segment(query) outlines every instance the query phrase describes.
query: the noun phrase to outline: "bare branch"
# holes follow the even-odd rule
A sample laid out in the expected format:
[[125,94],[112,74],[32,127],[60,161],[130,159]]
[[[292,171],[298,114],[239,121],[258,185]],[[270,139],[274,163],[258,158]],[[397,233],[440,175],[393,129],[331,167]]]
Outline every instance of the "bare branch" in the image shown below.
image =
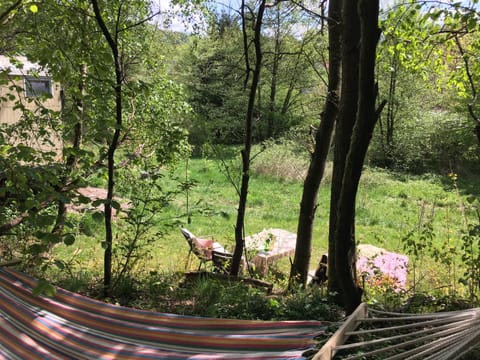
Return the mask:
[[18,0],[18,1],[14,3],[9,7],[2,13],[0,15],[0,22],[3,26],[8,20],[8,18],[12,12],[18,8],[22,4],[22,0]]
[[329,17],[324,15],[323,12],[320,14],[308,8],[299,2],[295,0],[291,0],[291,2],[309,14],[315,17],[319,18],[323,20],[330,21],[338,25],[339,23],[335,20]]
[[244,83],[244,88],[248,87],[247,86],[251,70],[248,53],[249,55],[249,47],[247,31],[246,27],[246,23],[245,8],[247,7],[245,3],[245,0],[242,0],[241,9],[241,16],[242,22],[241,20],[242,32],[244,49],[245,63],[245,74],[246,72]]

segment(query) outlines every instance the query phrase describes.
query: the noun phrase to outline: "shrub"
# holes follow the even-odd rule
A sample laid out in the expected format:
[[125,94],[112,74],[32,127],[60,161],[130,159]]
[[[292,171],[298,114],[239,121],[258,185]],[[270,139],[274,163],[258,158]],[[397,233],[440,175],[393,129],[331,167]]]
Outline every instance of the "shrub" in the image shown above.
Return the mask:
[[306,174],[308,167],[308,152],[293,141],[282,139],[284,140],[274,141],[270,140],[263,143],[260,148],[255,148],[253,153],[257,152],[258,154],[252,162],[252,169],[256,174],[273,177],[286,180],[303,180]]
[[470,122],[464,117],[444,111],[430,111],[399,122],[395,130],[393,143],[388,146],[384,144],[381,136],[378,132],[372,140],[368,158],[371,165],[389,168],[395,170],[419,174],[425,172],[442,170],[443,171],[457,171],[461,168],[476,166],[478,154],[476,142]]
[[342,315],[342,309],[331,303],[329,303],[324,295],[323,290],[318,287],[312,287],[307,289],[300,289],[282,299],[282,317],[285,319],[302,319],[309,320],[313,319],[331,321],[337,321]]

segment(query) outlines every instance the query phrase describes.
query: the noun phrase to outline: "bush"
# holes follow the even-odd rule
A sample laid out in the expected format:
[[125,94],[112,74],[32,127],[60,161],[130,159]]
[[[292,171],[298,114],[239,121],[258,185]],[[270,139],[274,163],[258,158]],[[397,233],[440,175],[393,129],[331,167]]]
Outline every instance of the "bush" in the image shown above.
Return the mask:
[[282,317],[285,319],[309,320],[313,319],[331,321],[337,321],[342,315],[342,309],[332,303],[329,303],[323,293],[323,289],[317,287],[313,287],[305,290],[301,289],[283,298]]
[[378,128],[370,147],[368,159],[371,165],[388,168],[395,170],[419,174],[431,171],[456,171],[476,164],[478,156],[476,140],[472,130],[472,126],[468,119],[457,114],[441,111],[430,111],[409,119],[404,119],[396,126],[393,143],[389,145],[384,144]]
[[221,318],[270,320],[298,320],[303,319],[337,321],[342,315],[340,308],[328,303],[321,290],[317,288],[301,289],[294,293],[286,295],[268,295],[264,291],[241,282],[209,278],[199,279],[191,283],[183,284],[178,276],[156,274],[150,274],[148,290],[145,286],[146,293],[142,295],[137,292],[137,296],[142,299],[143,305],[137,300],[134,305],[159,311],[172,312],[179,314]]
[[277,141],[267,140],[260,146],[253,149],[252,153],[259,153],[252,162],[251,166],[254,173],[260,175],[273,177],[286,180],[302,181],[307,173],[309,159],[307,151],[297,143],[291,140],[284,139]]

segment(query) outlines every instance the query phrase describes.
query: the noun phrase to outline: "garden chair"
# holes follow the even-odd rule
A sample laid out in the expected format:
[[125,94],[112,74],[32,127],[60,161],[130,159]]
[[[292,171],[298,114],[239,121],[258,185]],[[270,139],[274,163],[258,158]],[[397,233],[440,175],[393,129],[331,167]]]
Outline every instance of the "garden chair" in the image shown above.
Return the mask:
[[230,272],[232,261],[232,257],[234,256],[230,253],[213,250],[212,255],[213,271],[216,272],[228,275]]
[[187,229],[185,228],[181,228],[181,231],[185,238],[189,246],[189,251],[185,268],[187,268],[190,261],[191,253],[195,254],[200,261],[198,271],[201,269],[202,265],[206,265],[208,262],[212,261],[212,251],[214,250],[223,253],[228,253],[225,249],[221,244],[210,239],[201,238],[196,236]]
[[[212,250],[212,256],[213,272],[229,275],[232,267],[233,254],[227,251],[224,252],[217,249]],[[241,273],[246,269],[250,270],[255,268],[255,265],[251,263],[246,261],[242,256],[240,266],[240,271]]]

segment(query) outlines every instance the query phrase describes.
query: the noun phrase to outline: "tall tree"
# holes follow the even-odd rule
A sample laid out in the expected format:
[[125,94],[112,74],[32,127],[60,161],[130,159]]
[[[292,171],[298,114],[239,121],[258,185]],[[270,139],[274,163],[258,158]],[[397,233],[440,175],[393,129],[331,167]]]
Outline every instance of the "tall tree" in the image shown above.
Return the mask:
[[[97,0],[92,0],[92,4],[96,19],[101,30],[112,52],[114,66],[115,80],[113,84],[115,95],[115,124],[112,137],[107,151],[108,169],[108,174],[107,197],[104,202],[105,224],[105,232],[106,236],[105,241],[104,270],[104,295],[108,296],[110,292],[110,288],[112,280],[112,248],[113,244],[112,223],[112,205],[114,193],[114,188],[115,154],[118,144],[122,127],[123,117],[123,85],[125,77],[123,60],[120,54],[120,45],[118,41],[120,33],[123,29],[119,28],[120,18],[117,18],[113,30],[109,30],[106,24]],[[121,14],[121,3],[117,12]]]
[[340,80],[341,48],[341,0],[334,0],[329,2],[328,13],[328,42],[329,40],[328,86],[327,95],[319,126],[315,136],[315,147],[311,157],[309,168],[304,182],[297,231],[297,240],[295,254],[291,269],[290,282],[306,284],[310,260],[313,227],[315,215],[317,207],[318,190],[324,173],[327,156],[330,148],[332,134],[338,110],[338,104]]
[[[264,70],[262,78],[261,101],[258,105],[262,114],[260,130],[260,139],[273,138],[281,136],[288,129],[300,123],[300,117],[297,109],[306,103],[308,96],[300,96],[301,92],[307,93],[312,70],[306,63],[306,47],[317,39],[319,31],[308,30],[314,28],[318,23],[313,19],[304,19],[300,14],[300,9],[293,4],[279,2],[273,7],[269,7],[264,23]],[[302,27],[303,31],[300,35],[294,32],[297,27]],[[312,119],[303,119],[306,123]]]
[[[235,230],[235,248],[232,263],[231,274],[237,277],[240,267],[242,254],[244,249],[244,223],[248,193],[250,174],[250,170],[252,139],[252,135],[254,116],[254,109],[262,65],[262,60],[261,35],[263,20],[266,4],[266,0],[260,0],[255,12],[242,0],[242,25],[244,37],[244,44],[246,64],[246,76],[245,85],[249,84],[248,103],[245,119],[245,129],[244,146],[241,152],[242,162],[242,172],[241,183],[239,191],[239,200]],[[250,63],[248,54],[249,52],[247,26],[247,17],[244,11],[249,11],[251,16],[253,16],[253,29],[252,40],[254,47],[254,64]],[[250,74],[252,80],[249,82]]]
[[[341,108],[345,110],[339,114],[338,123],[346,122],[347,131],[352,133],[347,142],[347,155],[343,164],[341,184],[338,199],[334,204],[336,216],[333,235],[334,251],[329,248],[329,254],[334,260],[333,269],[329,267],[329,291],[338,291],[341,302],[348,312],[352,312],[360,304],[362,292],[356,280],[356,253],[354,225],[355,221],[355,209],[356,197],[364,161],[378,116],[385,104],[381,104],[378,110],[375,109],[376,94],[375,73],[376,49],[380,34],[378,23],[379,1],[359,0],[358,9],[344,1],[343,23],[346,31],[343,42],[344,46],[348,44],[359,48],[358,57],[358,65],[344,60],[342,68],[342,75],[352,70],[351,77],[342,79],[346,84],[341,88],[347,91],[342,93]],[[357,104],[352,124],[351,113],[345,109],[346,104]],[[342,56],[346,56],[352,47],[346,46]],[[355,36],[353,31],[358,31],[360,38]]]
[[210,142],[224,144],[241,144],[244,136],[244,118],[243,114],[248,102],[248,95],[244,89],[242,79],[244,75],[244,60],[241,29],[238,23],[238,18],[230,14],[222,13],[213,15],[206,36],[192,34],[184,45],[180,47],[177,70],[180,74],[180,80],[188,91],[189,101],[194,109],[196,118],[190,127],[190,139],[192,143],[199,146]]
[[[343,183],[347,156],[349,151],[350,143],[357,113],[358,99],[358,90],[360,39],[360,20],[358,15],[356,2],[343,1],[342,8],[342,59],[341,72],[342,76],[340,105],[335,131],[333,168],[331,188],[329,229],[329,291],[341,295],[341,291],[337,276],[339,267],[346,267],[350,268],[350,264],[344,263],[337,264],[336,254],[340,251],[351,251],[346,247],[341,248],[335,237],[337,230],[338,218],[340,214],[338,209]],[[350,235],[350,241],[354,241],[354,213],[342,226]]]
[[[355,207],[356,195],[365,157],[381,107],[375,111],[376,88],[375,83],[375,65],[376,47],[380,33],[378,25],[378,1],[369,1],[359,0],[358,2],[344,1],[330,1],[329,6],[329,41],[329,47],[330,65],[328,97],[317,136],[316,146],[305,183],[301,206],[296,252],[291,274],[291,280],[296,278],[305,283],[310,256],[311,238],[313,219],[315,213],[317,192],[322,176],[331,133],[336,120],[334,144],[334,170],[332,180],[329,239],[329,266],[328,271],[330,292],[339,294],[335,299],[350,312],[360,303],[361,291],[356,281],[355,252]],[[341,72],[341,98],[337,103],[337,91],[340,84]]]

